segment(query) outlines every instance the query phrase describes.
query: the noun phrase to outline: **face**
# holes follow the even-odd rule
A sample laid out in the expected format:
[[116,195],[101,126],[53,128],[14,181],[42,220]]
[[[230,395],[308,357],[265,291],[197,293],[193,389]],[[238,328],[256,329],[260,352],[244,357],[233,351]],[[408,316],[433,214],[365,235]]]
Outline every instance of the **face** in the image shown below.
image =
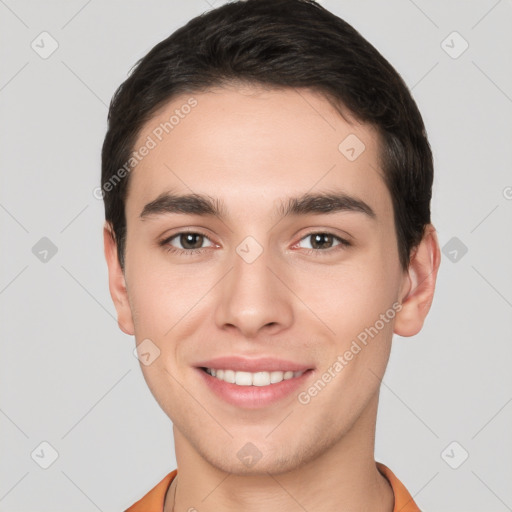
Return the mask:
[[[411,289],[411,275],[400,268],[390,193],[385,186],[379,162],[379,139],[373,128],[341,117],[323,97],[311,91],[275,90],[250,87],[216,89],[206,93],[176,97],[142,129],[135,148],[151,147],[131,173],[126,207],[127,229],[125,274],[121,273],[111,250],[109,260],[111,288],[123,332],[135,335],[137,344],[146,343],[146,362],[141,366],[147,385],[182,437],[202,459],[223,470],[234,473],[284,472],[314,459],[343,438],[363,417],[375,400],[388,359],[393,331],[403,312],[399,305]],[[280,383],[247,387],[221,381],[199,369],[207,360],[233,355],[250,360],[268,358],[289,361],[309,371]],[[239,449],[259,452],[261,459],[253,466],[244,465]],[[178,198],[193,194],[203,201]],[[231,369],[219,364],[216,369]]]

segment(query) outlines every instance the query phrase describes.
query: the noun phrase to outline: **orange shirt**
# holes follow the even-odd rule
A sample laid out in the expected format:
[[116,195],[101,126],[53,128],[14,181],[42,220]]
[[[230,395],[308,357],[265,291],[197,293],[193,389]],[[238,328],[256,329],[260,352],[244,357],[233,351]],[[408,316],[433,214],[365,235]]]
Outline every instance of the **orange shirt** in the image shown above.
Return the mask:
[[[172,481],[177,473],[177,468],[168,474],[152,489],[138,501],[124,512],[163,512],[165,495]],[[421,512],[405,487],[398,479],[391,470],[381,463],[376,462],[378,469],[389,482],[394,493],[395,503],[393,512]]]

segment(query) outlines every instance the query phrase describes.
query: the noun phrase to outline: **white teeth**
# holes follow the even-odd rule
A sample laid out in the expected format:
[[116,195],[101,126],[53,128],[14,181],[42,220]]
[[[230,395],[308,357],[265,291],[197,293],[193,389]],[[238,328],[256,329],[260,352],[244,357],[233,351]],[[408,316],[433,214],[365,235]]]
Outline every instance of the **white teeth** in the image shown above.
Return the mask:
[[270,372],[264,371],[254,373],[242,371],[237,371],[226,369],[213,369],[207,368],[205,371],[214,377],[229,383],[233,383],[242,386],[265,386],[276,383],[296,377],[298,377],[304,373],[303,371],[288,371],[284,372],[280,371],[274,371]]
[[280,371],[273,371],[269,373],[270,377],[270,382],[271,384],[280,382],[280,381],[284,380],[284,373]]
[[253,384],[253,375],[250,374],[252,373],[246,372],[238,371],[236,372],[235,373],[235,381],[236,385],[249,386]]
[[235,383],[236,381],[236,375],[234,371],[232,370],[224,370],[224,372],[223,379],[227,382],[231,383]]

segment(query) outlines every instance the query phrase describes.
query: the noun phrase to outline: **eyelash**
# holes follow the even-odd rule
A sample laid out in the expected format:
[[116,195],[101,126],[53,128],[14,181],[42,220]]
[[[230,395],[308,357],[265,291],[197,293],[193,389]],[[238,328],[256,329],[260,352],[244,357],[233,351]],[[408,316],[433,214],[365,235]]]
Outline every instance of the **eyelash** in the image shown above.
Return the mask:
[[[171,240],[178,237],[183,234],[191,234],[200,235],[207,239],[211,242],[210,238],[205,234],[199,231],[181,231],[165,239],[158,244],[164,248],[164,250],[169,253],[193,256],[204,252],[208,247],[196,249],[179,249],[169,244]],[[328,249],[306,249],[306,254],[311,254],[316,256],[320,256],[331,253],[338,250],[342,250],[352,246],[352,243],[334,234],[327,231],[315,231],[307,234],[300,239],[299,242],[311,236],[320,234],[325,235],[332,236],[334,240],[338,241],[339,245],[333,247]]]

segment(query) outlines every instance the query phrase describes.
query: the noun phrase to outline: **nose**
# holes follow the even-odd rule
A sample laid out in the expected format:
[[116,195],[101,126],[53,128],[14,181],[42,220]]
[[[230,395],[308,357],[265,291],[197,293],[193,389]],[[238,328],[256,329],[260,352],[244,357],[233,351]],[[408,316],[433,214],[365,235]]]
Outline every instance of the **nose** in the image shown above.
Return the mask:
[[225,330],[236,330],[241,337],[248,338],[255,338],[264,331],[268,335],[277,333],[289,327],[293,321],[293,293],[285,284],[287,280],[284,268],[278,267],[275,261],[273,262],[268,250],[265,250],[252,262],[235,252],[230,262],[232,266],[231,270],[219,284],[217,307],[215,313],[215,320],[218,328]]

